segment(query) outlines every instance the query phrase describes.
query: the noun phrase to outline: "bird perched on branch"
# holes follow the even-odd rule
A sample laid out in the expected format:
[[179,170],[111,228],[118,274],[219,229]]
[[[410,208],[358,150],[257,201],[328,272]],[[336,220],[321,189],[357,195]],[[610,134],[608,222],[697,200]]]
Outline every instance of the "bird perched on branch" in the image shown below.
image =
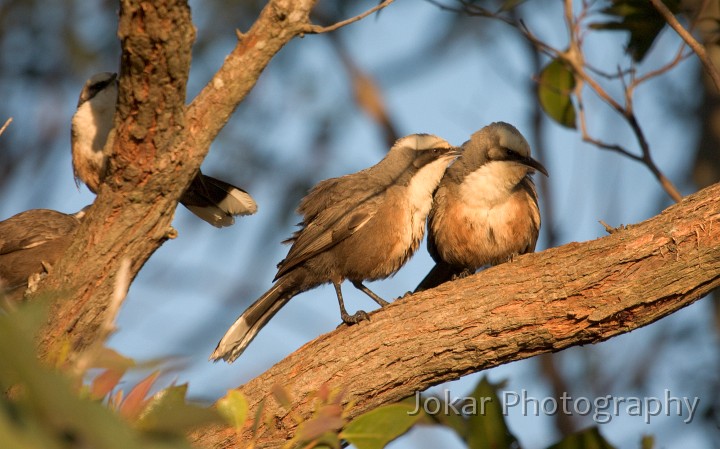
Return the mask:
[[506,261],[517,255],[534,251],[541,223],[535,186],[530,176],[536,170],[547,176],[547,171],[541,163],[531,157],[530,146],[518,130],[510,124],[497,121],[473,134],[470,140],[463,144],[463,153],[447,170],[434,196],[434,203],[428,219],[428,250],[437,264],[417,287],[416,291],[432,288],[453,278],[471,274],[484,265],[495,265]]
[[36,209],[22,212],[0,222],[0,296],[4,295],[11,300],[17,300],[21,299],[28,284],[28,279],[35,274],[46,272],[67,249],[84,213],[82,211],[72,215],[45,209]]
[[242,314],[226,333],[210,359],[233,361],[240,355],[264,325],[295,295],[329,282],[334,285],[343,322],[351,324],[368,318],[364,310],[351,315],[345,309],[340,285],[346,279],[382,306],[388,303],[364,286],[363,281],[387,278],[397,272],[416,250],[424,234],[426,219],[432,203],[432,196],[449,162],[458,154],[457,149],[439,137],[426,134],[414,134],[399,139],[380,163],[356,173],[319,182],[301,201],[298,210],[303,216],[301,227],[287,242],[292,244],[286,258],[279,263],[274,285]]
[[[115,73],[103,72],[92,76],[85,84],[80,94],[77,109],[72,120],[72,158],[75,177],[85,183],[93,193],[97,192],[106,172],[110,148],[105,148],[108,136],[112,128],[117,98],[117,77]],[[178,201],[200,218],[216,227],[231,226],[234,222],[234,216],[254,214],[257,209],[256,203],[247,192],[228,183],[199,172]]]

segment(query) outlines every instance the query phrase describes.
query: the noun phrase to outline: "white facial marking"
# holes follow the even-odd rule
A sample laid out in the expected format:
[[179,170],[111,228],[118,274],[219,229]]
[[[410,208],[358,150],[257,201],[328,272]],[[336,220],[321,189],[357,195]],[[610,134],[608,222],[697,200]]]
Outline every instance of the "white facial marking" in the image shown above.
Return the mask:
[[505,201],[515,187],[523,177],[527,174],[528,168],[521,164],[513,162],[503,161],[490,161],[466,176],[464,181],[460,186],[460,194],[466,203],[468,207],[475,207],[484,208],[491,207],[503,201]]
[[102,166],[103,156],[102,152],[113,124],[113,118],[115,110],[117,91],[116,85],[112,84],[81,105],[72,119],[72,126],[76,137],[74,151],[78,151],[99,167]]
[[425,226],[425,222],[432,205],[432,197],[433,193],[439,184],[446,168],[453,156],[449,155],[440,158],[422,167],[412,178],[408,186],[408,195],[410,207],[412,215],[412,239],[419,239],[423,237]]

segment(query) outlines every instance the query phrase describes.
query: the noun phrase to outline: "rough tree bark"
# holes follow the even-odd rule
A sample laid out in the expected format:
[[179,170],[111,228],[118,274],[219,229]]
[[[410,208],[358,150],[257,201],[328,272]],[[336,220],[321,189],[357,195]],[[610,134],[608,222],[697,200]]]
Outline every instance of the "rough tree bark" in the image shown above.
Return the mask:
[[178,199],[196,173],[212,142],[237,106],[248,93],[271,58],[292,38],[308,31],[310,11],[317,0],[273,0],[268,3],[251,29],[240,38],[236,47],[213,78],[189,106],[185,106],[185,89],[190,66],[194,30],[187,1],[181,0],[166,0],[151,2],[121,0],[118,34],[122,45],[118,107],[115,119],[115,132],[110,172],[68,250],[36,293],[53,301],[52,319],[40,337],[39,354],[44,358],[57,342],[69,342],[73,353],[80,352],[97,339],[116,283],[116,278],[123,259],[130,259],[130,279],[134,278],[147,260],[173,233],[170,225]]
[[[499,364],[575,345],[597,342],[648,324],[693,302],[720,283],[720,184],[690,197],[651,220],[595,241],[569,245],[526,256],[472,277],[412,296],[372,315],[372,321],[321,336],[241,388],[254,409],[276,383],[282,384],[297,398],[294,413],[304,418],[310,415],[310,395],[323,384],[347,388],[351,417],[377,406],[392,402],[435,384]],[[72,351],[79,352],[96,340],[115,286],[115,278],[124,257],[130,260],[131,279],[171,233],[170,222],[179,197],[198,169],[214,138],[276,52],[293,37],[312,31],[308,15],[316,0],[271,0],[214,77],[189,106],[184,105],[194,31],[187,3],[181,0],[135,1],[121,0],[119,34],[123,50],[116,128],[110,174],[64,259],[58,262],[36,295],[52,295],[55,299],[52,318],[40,340],[40,352],[45,355],[56,341],[70,340]],[[272,400],[266,401],[266,413],[278,416],[271,426],[260,427],[259,447],[279,447],[293,432],[295,425]],[[237,435],[228,428],[213,427],[199,430],[192,436],[199,447],[229,447],[248,437],[247,432]]]
[[[573,346],[599,342],[649,324],[694,302],[720,285],[720,183],[686,198],[654,218],[593,241],[570,244],[525,256],[474,275],[397,301],[381,311],[371,314],[371,320],[351,327],[344,326],[307,344],[258,377],[239,388],[248,399],[252,417],[260,402],[264,401],[265,424],[260,425],[256,447],[281,447],[293,434],[297,426],[288,411],[280,407],[270,394],[272,385],[281,384],[295,399],[292,416],[307,419],[313,412],[312,395],[324,385],[346,391],[347,416],[351,418],[381,405],[395,402],[434,385],[498,365]],[[248,447],[249,429],[238,435],[231,428],[209,427],[192,434],[194,445],[205,448]]]

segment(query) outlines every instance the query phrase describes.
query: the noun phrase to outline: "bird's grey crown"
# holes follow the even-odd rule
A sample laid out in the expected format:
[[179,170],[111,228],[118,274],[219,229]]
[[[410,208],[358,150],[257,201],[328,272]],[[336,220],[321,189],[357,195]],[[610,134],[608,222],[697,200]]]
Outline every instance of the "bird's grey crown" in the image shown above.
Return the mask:
[[109,85],[116,82],[117,78],[117,74],[112,72],[102,72],[94,75],[86,81],[81,91],[78,102],[78,107],[95,96]]

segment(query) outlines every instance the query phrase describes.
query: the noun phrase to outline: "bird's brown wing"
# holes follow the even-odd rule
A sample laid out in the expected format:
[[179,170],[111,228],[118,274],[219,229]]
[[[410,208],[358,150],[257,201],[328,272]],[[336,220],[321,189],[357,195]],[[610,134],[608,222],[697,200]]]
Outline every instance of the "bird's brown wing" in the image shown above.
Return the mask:
[[378,208],[372,207],[356,207],[347,212],[347,208],[340,205],[326,209],[318,213],[312,221],[293,235],[293,244],[285,259],[278,264],[278,272],[274,278],[277,279],[304,262],[320,253],[326,251],[352,235],[370,221]]
[[66,236],[73,233],[79,223],[78,219],[73,216],[50,210],[42,209],[36,209],[20,213],[0,223],[0,255],[35,247],[62,236]]
[[[369,176],[366,169],[359,172],[339,177],[324,180],[315,185],[305,197],[301,201],[297,210],[303,217],[303,223],[309,223],[315,220],[315,218],[323,212],[335,208],[339,204],[349,204],[344,207],[353,207],[348,202],[352,200],[357,204],[361,203],[365,200],[367,196],[371,197],[373,192],[365,192],[369,181]],[[363,193],[368,193],[368,195],[363,195]]]

